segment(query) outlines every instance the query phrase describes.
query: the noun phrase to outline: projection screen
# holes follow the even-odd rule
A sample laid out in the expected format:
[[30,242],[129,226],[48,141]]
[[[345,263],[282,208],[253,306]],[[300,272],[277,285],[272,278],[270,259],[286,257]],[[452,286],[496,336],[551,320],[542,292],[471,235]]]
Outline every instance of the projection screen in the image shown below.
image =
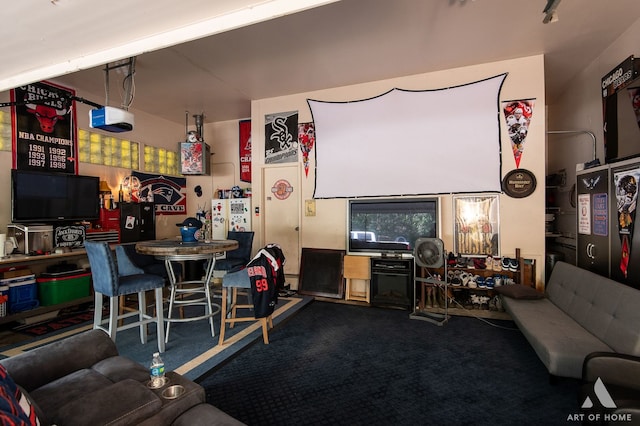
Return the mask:
[[483,192],[499,192],[501,188],[501,160],[499,96],[506,74],[455,87],[434,90],[414,91],[395,89],[373,98],[347,102],[331,102],[307,99],[315,126],[316,140],[316,165],[314,198],[329,198]]

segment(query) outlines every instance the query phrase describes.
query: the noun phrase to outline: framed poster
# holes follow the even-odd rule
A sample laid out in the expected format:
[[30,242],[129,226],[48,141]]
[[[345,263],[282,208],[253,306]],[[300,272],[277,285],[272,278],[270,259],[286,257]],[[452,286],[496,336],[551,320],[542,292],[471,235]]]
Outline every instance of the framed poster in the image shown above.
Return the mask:
[[457,254],[471,256],[499,256],[499,208],[497,195],[481,195],[479,196],[454,196],[454,249]]
[[24,170],[78,174],[77,149],[76,110],[73,99],[76,91],[46,82],[38,82],[19,87],[11,90],[13,131],[13,168]]

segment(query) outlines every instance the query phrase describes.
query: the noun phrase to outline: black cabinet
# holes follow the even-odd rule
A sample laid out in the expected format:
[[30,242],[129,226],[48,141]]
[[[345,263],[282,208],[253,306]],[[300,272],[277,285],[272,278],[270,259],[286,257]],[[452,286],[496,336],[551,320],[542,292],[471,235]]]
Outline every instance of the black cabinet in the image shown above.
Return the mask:
[[413,259],[381,257],[383,258],[371,258],[371,289],[370,302],[373,306],[402,308],[408,310],[412,309],[413,303]]
[[154,203],[148,202],[140,203],[120,203],[120,239],[121,243],[133,242],[156,239],[155,224],[155,208]]

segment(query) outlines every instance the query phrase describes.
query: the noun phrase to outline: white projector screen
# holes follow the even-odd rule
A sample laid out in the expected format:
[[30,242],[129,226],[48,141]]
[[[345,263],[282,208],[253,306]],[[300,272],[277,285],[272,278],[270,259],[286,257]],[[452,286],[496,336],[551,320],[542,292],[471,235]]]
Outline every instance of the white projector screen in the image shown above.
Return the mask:
[[485,80],[446,89],[417,91],[395,89],[370,99],[347,102],[330,102],[307,99],[315,126],[316,140],[316,181],[314,198],[329,198],[483,192],[499,192],[501,188],[501,153],[499,115],[499,95],[506,73]]

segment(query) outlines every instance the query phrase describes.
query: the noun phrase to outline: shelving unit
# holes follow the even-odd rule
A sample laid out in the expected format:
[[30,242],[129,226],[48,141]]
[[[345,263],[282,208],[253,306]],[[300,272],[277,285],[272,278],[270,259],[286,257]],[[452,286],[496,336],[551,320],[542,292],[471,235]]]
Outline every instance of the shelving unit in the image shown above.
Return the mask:
[[[472,288],[465,286],[448,284],[448,297],[450,301],[447,314],[457,316],[473,316],[482,318],[499,319],[510,319],[510,317],[506,312],[494,311],[487,309],[477,309],[470,307],[466,302],[474,294],[491,298],[496,295],[495,289],[483,288]],[[512,271],[469,268],[451,267],[447,271],[461,271],[487,278],[496,275],[503,275],[514,280],[515,283],[523,283],[528,285],[532,285],[535,279],[535,264],[531,264],[520,255],[520,249],[516,249],[516,257],[520,268],[516,271]],[[431,313],[444,313],[444,308],[436,307],[426,306],[425,293],[425,288],[429,284],[415,282],[415,284],[422,284],[416,293],[420,298],[418,305],[418,310]],[[422,277],[427,277],[430,273],[433,275],[444,275],[444,268],[435,268],[428,271],[424,268],[420,267],[417,269]]]

